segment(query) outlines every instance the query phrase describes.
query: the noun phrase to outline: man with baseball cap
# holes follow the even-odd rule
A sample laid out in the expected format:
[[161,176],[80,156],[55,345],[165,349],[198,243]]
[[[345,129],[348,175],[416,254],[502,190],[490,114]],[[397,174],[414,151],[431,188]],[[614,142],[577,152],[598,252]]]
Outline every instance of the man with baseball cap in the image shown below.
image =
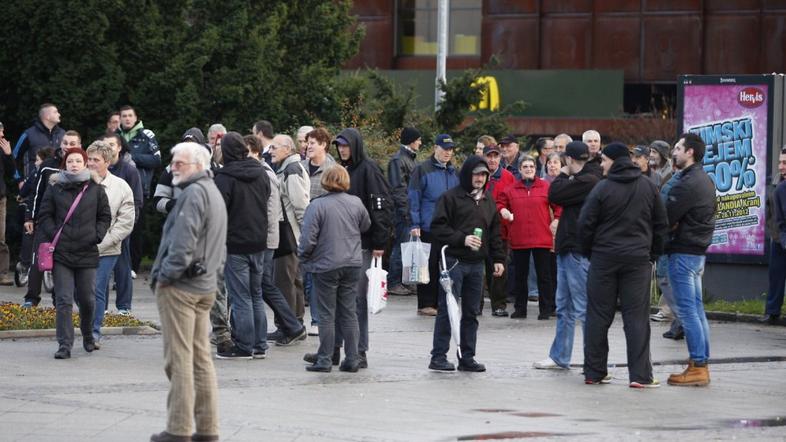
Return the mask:
[[641,170],[643,175],[648,178],[659,188],[659,178],[653,172],[649,166],[649,161],[651,150],[648,146],[642,145],[636,145],[631,152],[631,158],[634,164],[638,166]]
[[521,179],[519,167],[524,154],[520,152],[517,138],[513,134],[508,134],[501,139],[499,143],[501,150],[502,159],[501,163],[502,167],[506,169],[513,174],[517,181]]
[[566,164],[549,187],[549,201],[562,207],[562,212],[557,229],[554,250],[557,256],[557,283],[556,298],[557,320],[556,333],[549,353],[549,357],[534,364],[536,369],[569,369],[573,347],[575,323],[579,320],[582,324],[582,337],[586,327],[587,287],[587,275],[590,262],[579,246],[578,217],[584,202],[601,177],[585,166],[589,158],[589,150],[587,145],[580,141],[572,141],[566,145],[565,156]]
[[409,213],[408,194],[408,186],[412,172],[416,166],[416,156],[422,143],[421,133],[415,127],[406,127],[401,130],[399,151],[393,156],[388,164],[388,180],[394,205],[394,241],[391,252],[388,279],[388,293],[396,295],[411,295],[413,291],[402,283],[401,243],[407,240],[411,223]]
[[621,305],[627,348],[630,388],[654,388],[660,385],[653,377],[649,345],[650,337],[649,312],[651,260],[663,252],[667,227],[666,210],[655,185],[632,163],[627,145],[615,142],[608,145],[602,150],[601,167],[607,178],[596,185],[587,197],[579,215],[578,230],[582,252],[591,257],[587,280],[587,308],[585,332],[584,375],[586,384],[608,383],[608,330],[613,321],[618,298]]
[[[433,238],[431,234],[431,223],[437,201],[442,194],[460,182],[455,169],[450,161],[453,155],[455,144],[449,134],[440,134],[436,137],[433,155],[421,163],[413,170],[408,187],[408,198],[411,224],[409,233],[414,237],[420,237],[423,242],[431,243]],[[438,261],[439,256],[433,243],[432,250],[429,256],[429,265],[430,283],[417,285],[418,307],[418,315],[436,316],[437,312]]]
[[[517,181],[512,173],[500,166],[501,156],[499,145],[491,144],[484,147],[483,153],[490,173],[488,182],[486,186],[486,192],[490,192],[496,202],[502,193]],[[493,262],[489,257],[486,261],[486,282],[491,301],[492,317],[508,317],[506,309],[507,297],[506,289],[508,271],[499,276],[493,276]],[[509,221],[501,219],[500,234],[507,261],[508,251],[508,233]],[[483,303],[481,300],[481,308]]]

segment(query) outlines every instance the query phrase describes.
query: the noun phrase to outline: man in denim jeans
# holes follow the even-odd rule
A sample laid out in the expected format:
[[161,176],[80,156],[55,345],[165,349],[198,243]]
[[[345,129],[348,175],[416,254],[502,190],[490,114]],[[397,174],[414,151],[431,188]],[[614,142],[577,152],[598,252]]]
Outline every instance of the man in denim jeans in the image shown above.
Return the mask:
[[[447,245],[446,254],[447,265],[453,284],[454,295],[459,296],[462,308],[460,327],[460,356],[458,367],[459,371],[484,372],[486,367],[474,359],[482,290],[483,275],[486,257],[491,256],[494,266],[494,276],[501,276],[504,270],[505,252],[500,235],[500,218],[496,210],[496,204],[490,194],[484,190],[489,177],[488,165],[484,159],[473,155],[466,160],[459,174],[460,184],[447,191],[438,199],[431,225],[431,231],[436,243],[431,253],[439,253],[443,244]],[[447,311],[445,291],[440,287],[438,302],[438,310],[434,330],[432,355],[429,369],[437,371],[455,371],[455,366],[446,359],[450,347],[451,327]]]
[[681,373],[671,375],[668,380],[669,385],[686,386],[703,386],[709,384],[710,380],[707,362],[709,358],[709,327],[703,305],[701,279],[703,275],[706,249],[710,245],[714,231],[716,207],[716,193],[714,183],[703,169],[702,162],[705,151],[705,143],[697,134],[683,134],[673,149],[673,160],[682,173],[669,192],[665,202],[671,231],[666,251],[669,257],[669,277],[677,307],[679,318],[682,322],[690,357],[687,368]]
[[556,333],[548,358],[534,363],[534,369],[569,369],[573,346],[575,325],[578,320],[584,325],[585,321],[587,300],[586,286],[589,261],[581,252],[578,241],[578,218],[584,201],[601,177],[585,165],[589,159],[589,147],[581,141],[571,141],[564,152],[567,165],[562,168],[560,175],[555,178],[549,189],[549,202],[562,206],[563,210],[558,226],[555,241],[555,252],[557,256],[557,286],[556,297],[557,319]]

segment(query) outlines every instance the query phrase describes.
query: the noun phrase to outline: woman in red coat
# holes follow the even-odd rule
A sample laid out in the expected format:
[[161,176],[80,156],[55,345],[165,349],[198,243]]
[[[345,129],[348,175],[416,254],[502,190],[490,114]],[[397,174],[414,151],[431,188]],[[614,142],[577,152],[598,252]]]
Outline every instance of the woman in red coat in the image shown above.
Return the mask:
[[539,320],[548,319],[555,309],[554,296],[554,287],[550,277],[551,271],[550,251],[553,247],[553,237],[549,227],[553,219],[558,219],[561,211],[559,207],[549,203],[548,197],[549,183],[536,176],[535,159],[525,155],[520,164],[521,179],[502,193],[497,202],[497,207],[502,218],[509,221],[508,238],[516,271],[514,279],[515,310],[511,318],[526,318],[528,291],[527,283],[530,255],[534,259],[539,295]]

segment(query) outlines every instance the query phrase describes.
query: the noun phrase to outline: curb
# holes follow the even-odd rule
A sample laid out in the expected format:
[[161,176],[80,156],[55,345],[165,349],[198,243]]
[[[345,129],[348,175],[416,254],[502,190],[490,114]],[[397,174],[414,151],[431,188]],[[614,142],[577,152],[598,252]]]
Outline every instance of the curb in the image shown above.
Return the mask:
[[[103,336],[154,335],[161,332],[150,326],[130,326],[128,327],[102,327],[101,331]],[[34,338],[51,337],[56,337],[56,329],[39,329],[37,330],[12,330],[0,331],[0,340],[5,339]],[[81,336],[81,332],[78,327],[75,330],[75,336]]]
[[[775,324],[762,323],[760,320],[761,316],[759,315],[725,312],[709,311],[705,311],[708,320],[711,320],[727,322],[735,322],[757,324],[763,326],[786,326],[786,318],[780,318],[778,322]],[[651,313],[653,314],[658,312],[658,307],[651,307]]]

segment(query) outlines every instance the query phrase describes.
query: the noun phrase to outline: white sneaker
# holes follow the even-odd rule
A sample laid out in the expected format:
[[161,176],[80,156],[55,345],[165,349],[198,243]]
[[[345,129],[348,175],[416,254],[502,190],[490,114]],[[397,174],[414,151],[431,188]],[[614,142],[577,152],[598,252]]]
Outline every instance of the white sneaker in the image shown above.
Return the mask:
[[308,332],[308,336],[319,336],[318,330],[318,326],[316,325],[311,325]]
[[543,360],[535,362],[533,365],[534,368],[539,369],[550,369],[563,370],[567,368],[560,366],[549,357]]
[[669,321],[672,319],[666,315],[661,311],[659,311],[655,314],[650,315],[650,320],[654,321],[655,322],[664,322]]
[[132,279],[136,279],[137,277],[137,275],[135,271],[131,270],[131,275]]

